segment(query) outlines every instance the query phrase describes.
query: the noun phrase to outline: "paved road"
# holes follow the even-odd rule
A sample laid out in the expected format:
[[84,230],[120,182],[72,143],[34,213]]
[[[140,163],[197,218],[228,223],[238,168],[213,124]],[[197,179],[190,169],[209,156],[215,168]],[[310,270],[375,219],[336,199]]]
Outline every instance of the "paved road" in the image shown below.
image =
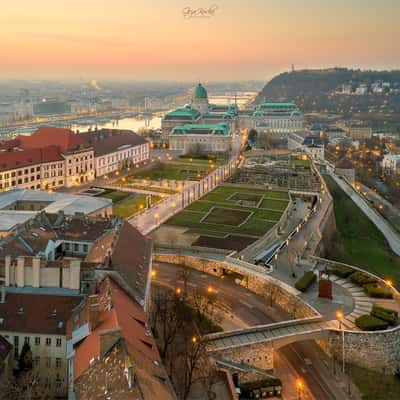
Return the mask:
[[349,196],[360,209],[376,226],[382,233],[385,237],[389,245],[394,253],[400,256],[400,236],[385,219],[370,206],[369,202],[362,197],[362,195],[352,188],[348,183],[341,179],[335,174],[331,172],[330,175],[344,192]]
[[[274,362],[276,372],[282,379],[284,386],[284,399],[289,400],[298,399],[295,384],[296,379],[300,377],[304,380],[305,388],[303,395],[303,400],[347,400],[347,396],[338,385],[331,372],[331,364],[329,360],[319,347],[313,342],[302,342],[277,350]],[[232,279],[222,279],[194,270],[190,270],[187,290],[206,290],[210,286],[216,291],[218,298],[223,299],[229,311],[230,316],[220,323],[224,329],[235,329],[285,320],[289,318],[282,311],[271,307],[265,299],[234,283]],[[168,286],[173,289],[183,286],[182,273],[182,267],[163,263],[156,263],[154,265],[156,272],[155,282]]]

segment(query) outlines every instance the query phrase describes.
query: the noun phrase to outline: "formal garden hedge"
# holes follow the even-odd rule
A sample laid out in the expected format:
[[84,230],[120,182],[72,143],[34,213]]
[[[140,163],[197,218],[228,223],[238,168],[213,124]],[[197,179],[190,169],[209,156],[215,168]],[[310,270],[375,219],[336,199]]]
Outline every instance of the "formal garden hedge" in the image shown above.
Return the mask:
[[307,290],[312,284],[316,279],[316,275],[312,272],[314,271],[308,271],[304,273],[303,276],[296,281],[295,286],[296,289],[303,292]]
[[345,278],[349,277],[353,272],[354,274],[354,269],[353,269],[350,267],[340,265],[336,265],[330,269],[330,272],[337,276],[341,278]]
[[394,325],[397,323],[398,319],[398,313],[397,311],[385,308],[384,307],[374,306],[370,314],[375,317],[380,319],[390,324],[390,325]]
[[377,279],[369,275],[362,272],[354,272],[354,273],[350,275],[350,279],[352,282],[361,286],[363,286],[367,284],[372,284],[377,282]]
[[363,286],[365,292],[368,296],[376,298],[385,298],[389,299],[393,298],[393,295],[390,289],[382,286],[376,283],[371,283]]
[[389,324],[388,322],[384,321],[381,319],[371,315],[366,314],[359,317],[355,320],[355,325],[359,328],[364,331],[373,331],[384,330],[388,328]]

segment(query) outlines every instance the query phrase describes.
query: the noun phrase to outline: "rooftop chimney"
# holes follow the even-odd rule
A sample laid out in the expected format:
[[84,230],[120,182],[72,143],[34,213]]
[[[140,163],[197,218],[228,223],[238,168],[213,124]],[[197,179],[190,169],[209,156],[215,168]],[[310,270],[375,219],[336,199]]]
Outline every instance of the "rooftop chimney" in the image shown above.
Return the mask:
[[98,295],[90,295],[89,297],[88,295],[89,307],[89,318],[90,330],[93,331],[97,327],[99,323],[99,319],[100,311],[98,300]]

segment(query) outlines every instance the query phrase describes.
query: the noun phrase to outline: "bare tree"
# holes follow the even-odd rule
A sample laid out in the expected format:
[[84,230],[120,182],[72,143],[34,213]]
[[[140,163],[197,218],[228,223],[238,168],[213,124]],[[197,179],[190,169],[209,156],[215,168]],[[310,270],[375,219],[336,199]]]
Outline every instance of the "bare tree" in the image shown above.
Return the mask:
[[174,293],[158,288],[153,291],[152,322],[152,327],[158,334],[160,353],[161,357],[164,359],[170,346],[173,344],[184,322],[180,315],[180,297]]

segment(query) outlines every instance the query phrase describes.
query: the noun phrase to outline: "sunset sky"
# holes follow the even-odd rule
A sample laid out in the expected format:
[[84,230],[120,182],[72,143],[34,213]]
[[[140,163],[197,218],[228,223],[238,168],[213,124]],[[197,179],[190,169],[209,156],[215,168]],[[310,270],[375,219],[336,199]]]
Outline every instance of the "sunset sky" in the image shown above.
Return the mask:
[[[400,0],[392,0],[207,0],[17,0],[3,2],[0,15],[0,79],[63,78],[153,80],[208,80],[265,79],[278,72],[289,69],[292,62],[298,68],[336,66],[345,66],[367,68],[400,68]],[[183,7],[208,8],[215,3],[218,7],[214,17],[185,19],[182,13]]]

